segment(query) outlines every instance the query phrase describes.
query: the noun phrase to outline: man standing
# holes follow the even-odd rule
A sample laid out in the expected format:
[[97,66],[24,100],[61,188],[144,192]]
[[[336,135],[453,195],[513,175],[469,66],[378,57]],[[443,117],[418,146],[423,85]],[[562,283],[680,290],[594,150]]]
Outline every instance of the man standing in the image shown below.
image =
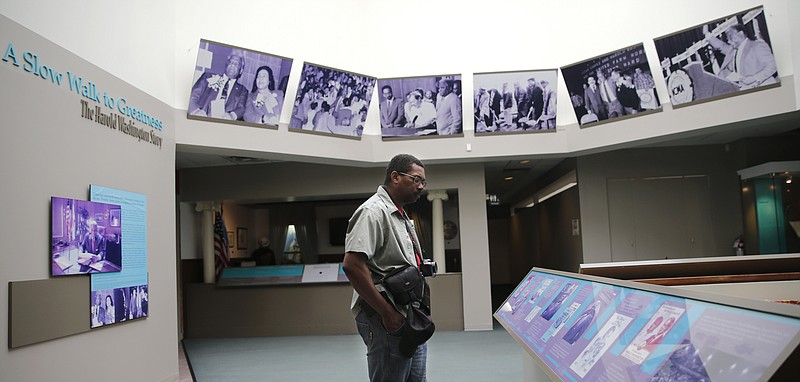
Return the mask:
[[437,117],[436,122],[438,135],[451,135],[461,133],[462,127],[462,111],[461,100],[453,91],[453,80],[443,79],[439,81],[438,88],[439,94],[441,101],[436,105],[437,113]]
[[404,125],[404,108],[402,103],[393,97],[393,92],[391,86],[386,85],[382,87],[382,94],[385,100],[380,103],[380,119],[382,128],[401,127]]
[[735,83],[743,90],[765,85],[777,83],[775,76],[777,68],[774,56],[770,47],[765,41],[759,39],[751,40],[746,34],[744,24],[734,24],[724,32],[729,42],[726,43],[708,33],[708,27],[703,28],[708,42],[711,46],[725,54],[725,58],[720,66],[720,77],[726,78]]
[[544,92],[537,82],[535,78],[529,78],[528,81],[529,85],[528,89],[530,93],[531,103],[531,110],[528,114],[530,119],[538,120],[543,112],[544,106]]
[[508,89],[508,83],[502,83],[502,99],[503,101],[502,106],[503,108],[502,113],[505,126],[510,129],[513,127],[513,108],[513,95]]
[[232,120],[242,120],[244,113],[248,92],[245,87],[237,82],[244,69],[245,59],[241,52],[235,51],[228,56],[225,72],[221,75],[208,72],[203,73],[192,88],[188,110],[191,115],[211,117]]
[[619,69],[613,68],[611,71],[611,78],[606,78],[602,70],[597,70],[598,80],[598,84],[600,88],[600,93],[603,100],[605,102],[608,118],[615,118],[623,115],[623,108],[617,98],[616,89],[616,80],[619,79]]
[[596,115],[598,120],[603,120],[607,119],[605,105],[601,97],[600,89],[597,84],[596,80],[593,76],[589,76],[587,80],[588,86],[585,90],[584,97],[585,105],[587,112]]
[[475,97],[474,107],[476,120],[476,126],[481,122],[483,122],[483,130],[486,131],[492,126],[492,122],[490,104],[489,95],[484,87],[479,87],[478,93]]
[[549,82],[543,79],[540,83],[543,93],[543,111],[539,118],[538,129],[545,130],[551,130],[556,128],[556,113],[557,109],[556,102],[556,94],[554,90],[549,87]]
[[501,104],[502,98],[495,87],[489,90],[490,108],[492,113],[491,117],[492,117],[491,125],[495,125],[497,120],[500,116],[502,111]]
[[411,358],[404,357],[400,351],[401,329],[405,319],[406,306],[395,304],[392,296],[383,290],[380,280],[394,271],[409,265],[419,267],[422,261],[420,245],[413,223],[403,209],[405,205],[416,202],[426,184],[424,164],[418,159],[408,154],[399,154],[392,158],[386,169],[384,184],[378,187],[377,192],[360,206],[350,219],[346,236],[343,269],[354,289],[351,307],[360,334],[367,348],[368,369],[370,381],[426,381],[427,343],[419,345]]

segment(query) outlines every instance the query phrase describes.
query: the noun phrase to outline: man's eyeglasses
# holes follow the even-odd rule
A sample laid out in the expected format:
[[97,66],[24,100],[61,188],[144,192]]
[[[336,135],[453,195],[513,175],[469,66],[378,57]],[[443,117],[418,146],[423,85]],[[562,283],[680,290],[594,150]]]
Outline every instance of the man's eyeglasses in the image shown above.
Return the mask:
[[421,184],[423,187],[426,186],[426,179],[423,178],[415,175],[411,175],[403,172],[397,171],[398,174],[410,177],[414,183],[418,185]]

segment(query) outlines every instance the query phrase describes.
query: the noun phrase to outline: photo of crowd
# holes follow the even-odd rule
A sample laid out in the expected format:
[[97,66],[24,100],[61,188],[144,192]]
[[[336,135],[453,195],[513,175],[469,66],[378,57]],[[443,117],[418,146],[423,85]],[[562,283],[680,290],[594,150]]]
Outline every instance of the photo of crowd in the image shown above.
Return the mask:
[[474,109],[475,131],[477,135],[504,132],[539,131],[555,131],[556,125],[557,99],[557,70],[550,70],[504,72],[500,73],[480,73],[474,75],[474,95],[473,99]]
[[561,68],[576,116],[581,126],[649,111],[660,110],[661,106],[655,90],[655,84],[642,43],[613,53]]
[[272,55],[201,40],[196,65],[194,79],[187,112],[189,118],[225,121],[236,121],[240,124],[277,128],[284,102],[284,97],[293,60]]
[[779,85],[777,67],[772,50],[763,7],[753,9],[654,40],[671,100],[673,105],[683,105],[709,98],[732,95],[745,90]]
[[379,107],[382,138],[430,136],[461,136],[463,132],[462,91],[461,75],[437,76],[385,79],[378,80],[379,96],[380,102]]
[[91,306],[90,310],[91,328],[109,325],[148,316],[148,285],[135,286],[95,291],[91,291]]
[[361,137],[375,83],[375,78],[311,64],[305,63],[302,72],[288,130],[312,132],[355,137]]

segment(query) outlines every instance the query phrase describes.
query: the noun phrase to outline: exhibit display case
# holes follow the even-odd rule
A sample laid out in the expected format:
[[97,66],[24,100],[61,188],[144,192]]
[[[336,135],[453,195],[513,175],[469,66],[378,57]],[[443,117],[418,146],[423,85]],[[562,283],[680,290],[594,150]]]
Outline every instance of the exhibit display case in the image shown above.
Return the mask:
[[785,376],[798,375],[797,348],[800,343],[800,306],[745,299],[649,284],[537,268],[533,268],[496,312],[494,316],[553,381],[670,381],[675,380],[748,381],[785,380]]

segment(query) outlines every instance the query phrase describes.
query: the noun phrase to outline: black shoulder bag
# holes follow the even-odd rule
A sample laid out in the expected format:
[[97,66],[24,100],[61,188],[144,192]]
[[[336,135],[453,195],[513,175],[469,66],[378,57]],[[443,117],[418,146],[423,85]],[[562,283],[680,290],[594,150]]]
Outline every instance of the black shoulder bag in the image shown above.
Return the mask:
[[401,328],[400,350],[402,355],[408,358],[412,357],[418,346],[426,342],[434,334],[435,326],[430,315],[430,308],[424,301],[426,283],[423,275],[416,267],[408,265],[389,274],[382,279],[381,283],[389,294],[391,293],[396,304],[408,306],[405,322]]

